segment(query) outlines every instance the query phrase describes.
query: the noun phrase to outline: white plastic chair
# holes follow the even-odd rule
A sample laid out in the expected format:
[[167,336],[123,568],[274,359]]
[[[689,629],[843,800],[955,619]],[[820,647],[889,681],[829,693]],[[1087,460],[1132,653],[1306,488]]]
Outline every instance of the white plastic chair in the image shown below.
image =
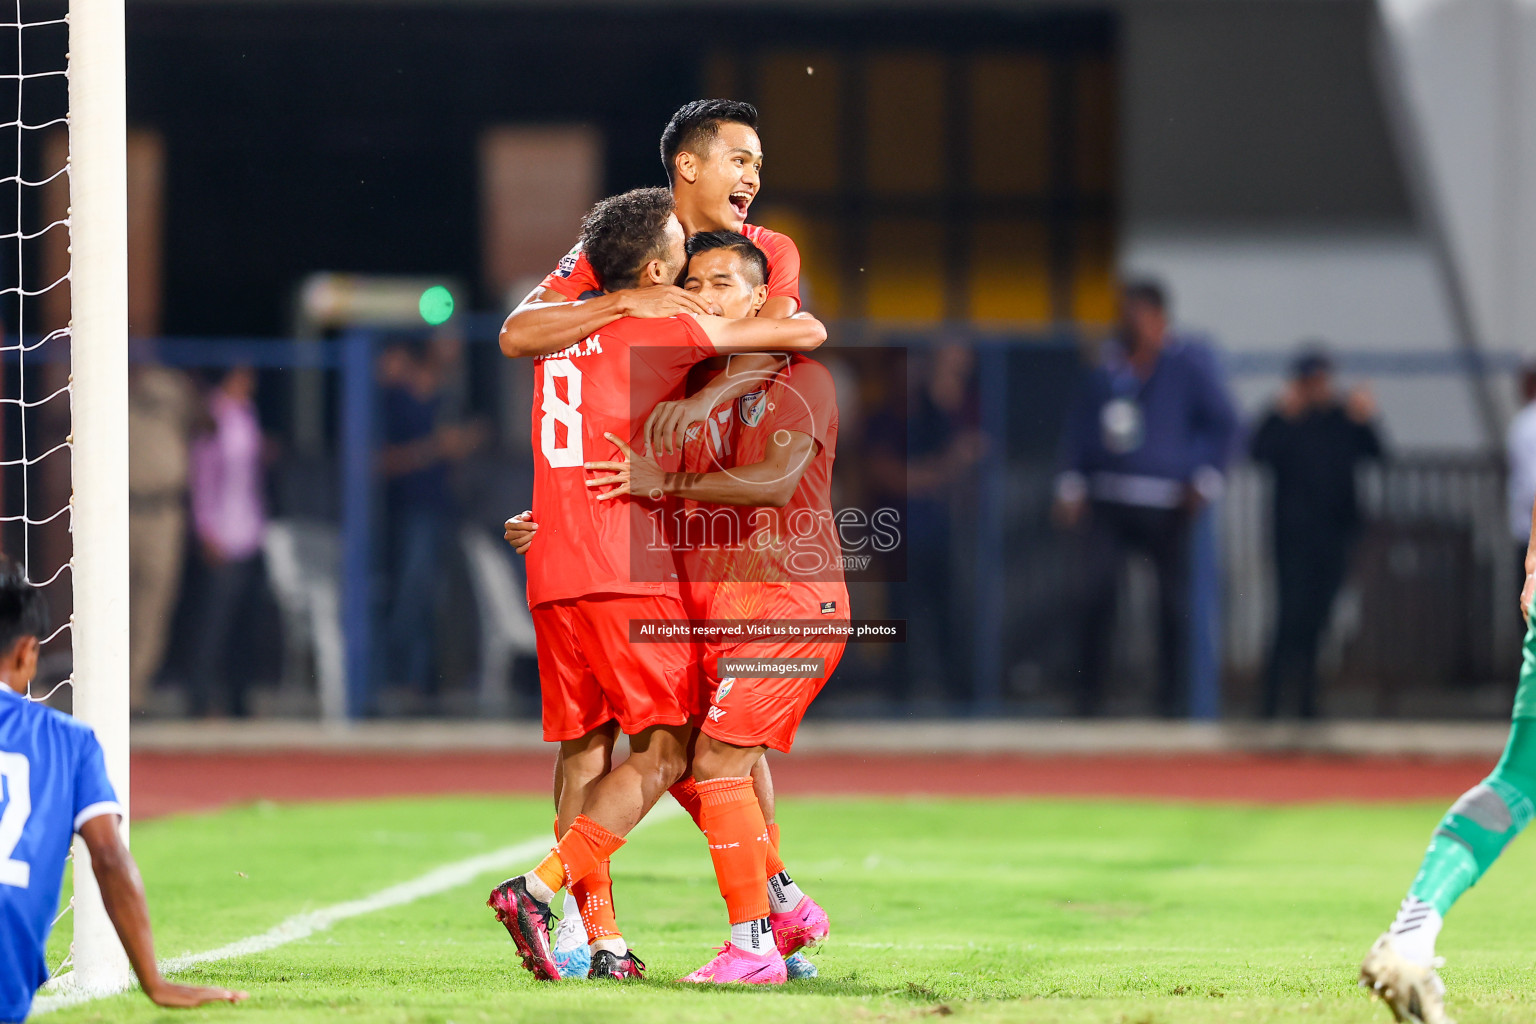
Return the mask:
[[478,703],[483,714],[505,715],[511,707],[510,672],[514,659],[519,656],[536,656],[537,647],[533,623],[526,601],[525,582],[515,556],[503,540],[473,526],[464,526],[459,535],[479,615],[481,646]]
[[340,541],[338,528],[328,523],[299,519],[279,519],[268,522],[263,544],[268,576],[283,619],[284,651],[284,686],[302,687],[307,677],[309,661],[313,657],[322,720],[339,721],[346,719],[346,684],[343,635],[340,618]]

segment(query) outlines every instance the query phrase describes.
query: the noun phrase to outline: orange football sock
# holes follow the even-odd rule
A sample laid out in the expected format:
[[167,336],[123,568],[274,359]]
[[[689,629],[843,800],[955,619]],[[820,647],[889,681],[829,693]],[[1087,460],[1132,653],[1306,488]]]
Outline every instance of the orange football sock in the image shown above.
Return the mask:
[[779,854],[778,848],[779,844],[779,827],[775,824],[767,824],[767,832],[769,840],[767,853],[766,876],[771,878],[785,871],[786,867]]
[[769,912],[769,898],[764,884],[769,839],[766,825],[749,776],[708,780],[697,783],[697,790],[702,802],[701,816],[720,890],[726,903],[732,925],[766,918]]
[[552,890],[557,893],[565,886],[565,867],[557,845],[535,868],[533,873]]
[[534,872],[544,883],[557,892],[566,885],[578,882],[594,871],[624,844],[625,840],[584,815],[578,815],[571,828]]
[[591,872],[582,879],[572,884],[571,890],[577,901],[589,942],[608,937],[621,936],[616,920],[609,860],[604,860]]
[[697,788],[697,784],[693,776],[689,775],[681,779],[668,790],[701,830],[704,828],[701,817],[701,804]]

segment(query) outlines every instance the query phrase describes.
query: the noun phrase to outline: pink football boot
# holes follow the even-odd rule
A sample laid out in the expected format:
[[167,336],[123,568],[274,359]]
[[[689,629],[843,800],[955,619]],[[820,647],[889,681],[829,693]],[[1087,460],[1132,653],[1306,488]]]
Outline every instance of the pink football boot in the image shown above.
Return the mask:
[[825,911],[808,896],[804,896],[792,911],[770,914],[770,920],[779,953],[784,957],[788,957],[803,949],[817,945],[828,936],[830,929],[829,918]]
[[726,984],[733,983],[756,984],[784,984],[788,978],[783,957],[776,952],[764,955],[757,955],[741,949],[728,942],[710,962],[681,979],[680,982]]

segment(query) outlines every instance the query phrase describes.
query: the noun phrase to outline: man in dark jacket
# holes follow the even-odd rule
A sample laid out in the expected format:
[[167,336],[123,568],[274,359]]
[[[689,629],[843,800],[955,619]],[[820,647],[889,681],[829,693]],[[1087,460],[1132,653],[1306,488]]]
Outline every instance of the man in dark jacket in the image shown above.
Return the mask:
[[1128,554],[1139,549],[1153,560],[1158,575],[1160,615],[1158,713],[1168,717],[1185,714],[1190,640],[1190,570],[1192,529],[1197,511],[1219,494],[1239,423],[1212,352],[1204,344],[1170,333],[1164,291],[1155,282],[1143,281],[1126,285],[1121,296],[1121,331],[1102,364],[1088,375],[1067,421],[1062,446],[1062,471],[1057,480],[1056,519],[1066,527],[1087,529],[1084,571],[1087,596],[1082,628],[1082,674],[1077,696],[1080,714],[1100,713],[1110,656],[1118,582]]
[[1382,458],[1382,443],[1374,424],[1375,404],[1368,392],[1359,388],[1342,401],[1334,389],[1331,360],[1315,346],[1302,354],[1295,363],[1291,382],[1252,438],[1252,458],[1270,468],[1274,476],[1274,548],[1279,604],[1278,625],[1267,669],[1263,715],[1275,718],[1285,698],[1294,692],[1300,717],[1316,717],[1318,646],[1347,571],[1349,556],[1360,525],[1355,475],[1360,462]]

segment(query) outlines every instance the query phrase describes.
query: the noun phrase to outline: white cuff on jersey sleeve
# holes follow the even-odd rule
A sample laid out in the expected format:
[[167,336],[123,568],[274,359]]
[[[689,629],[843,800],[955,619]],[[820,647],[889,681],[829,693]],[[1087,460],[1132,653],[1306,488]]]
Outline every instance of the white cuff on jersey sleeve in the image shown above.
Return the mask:
[[123,809],[116,801],[104,801],[89,805],[80,811],[74,819],[74,829],[77,833],[85,823],[97,817],[108,814],[115,814],[123,817]]

